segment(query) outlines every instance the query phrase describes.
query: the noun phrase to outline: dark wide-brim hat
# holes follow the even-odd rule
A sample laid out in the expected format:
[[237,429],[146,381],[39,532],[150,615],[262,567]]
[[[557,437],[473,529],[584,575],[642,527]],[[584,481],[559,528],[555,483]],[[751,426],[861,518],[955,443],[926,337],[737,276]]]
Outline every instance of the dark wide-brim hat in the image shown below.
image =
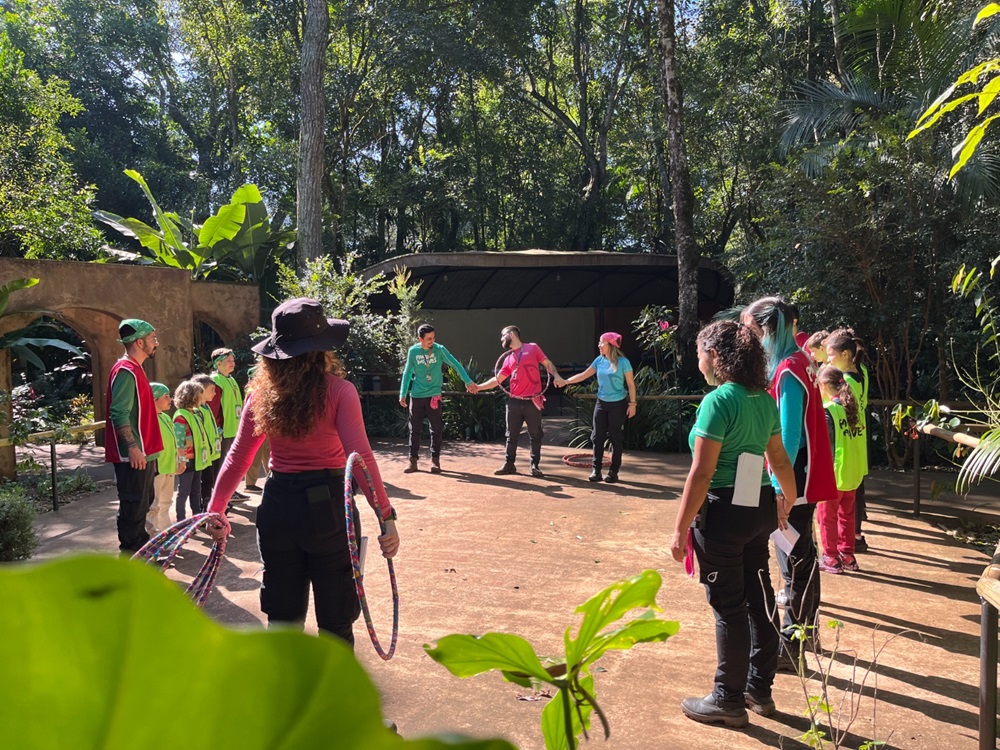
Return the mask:
[[315,300],[307,298],[295,298],[283,302],[272,312],[272,331],[270,336],[253,347],[253,351],[267,358],[274,359],[287,359],[314,351],[329,351],[341,346],[346,342],[349,331],[349,322],[326,317],[320,304]]

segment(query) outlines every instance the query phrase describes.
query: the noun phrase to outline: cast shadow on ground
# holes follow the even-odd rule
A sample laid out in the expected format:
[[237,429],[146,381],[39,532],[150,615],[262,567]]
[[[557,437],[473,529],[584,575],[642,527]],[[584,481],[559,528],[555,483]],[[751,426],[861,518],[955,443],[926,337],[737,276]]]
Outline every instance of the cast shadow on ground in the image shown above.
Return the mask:
[[[918,553],[893,551],[880,549],[873,542],[869,541],[869,549],[864,556],[880,557],[890,561],[903,563],[916,561],[924,566],[949,570],[959,574],[974,575],[978,579],[989,560],[985,557],[983,563],[973,562],[951,561]],[[872,536],[877,537],[877,533],[872,532]]]
[[862,570],[851,575],[861,578],[865,578],[891,585],[909,589],[925,594],[945,597],[950,600],[960,600],[970,602],[979,602],[974,586],[948,584],[937,581],[919,579],[871,570]]
[[[748,727],[740,731],[741,734],[756,740],[763,746],[780,748],[790,745],[788,738],[764,726],[753,723]],[[810,723],[807,717],[794,713],[788,713],[780,710],[770,718],[775,722],[793,729],[801,735],[808,731],[810,727]],[[859,747],[868,739],[849,732],[842,738],[840,747],[853,748]],[[879,746],[880,750],[898,750],[901,746],[887,743]],[[797,747],[806,747],[797,737],[793,740]]]
[[[836,615],[836,619],[871,629],[880,628],[888,637],[897,636],[924,643],[932,641],[935,646],[957,654],[977,656],[979,640],[974,636],[928,625],[919,625],[878,613],[841,606],[832,606],[824,605],[824,610],[833,610]],[[899,628],[895,632],[887,630],[885,626]],[[844,614],[842,610],[854,612],[857,616]]]
[[539,493],[555,499],[574,499],[572,495],[565,493],[561,485],[547,484],[547,479],[534,479],[527,475],[527,481],[517,481],[518,475],[507,475],[499,476],[474,474],[466,472],[453,471],[447,473],[454,477],[458,482],[508,488],[512,491],[519,491]]

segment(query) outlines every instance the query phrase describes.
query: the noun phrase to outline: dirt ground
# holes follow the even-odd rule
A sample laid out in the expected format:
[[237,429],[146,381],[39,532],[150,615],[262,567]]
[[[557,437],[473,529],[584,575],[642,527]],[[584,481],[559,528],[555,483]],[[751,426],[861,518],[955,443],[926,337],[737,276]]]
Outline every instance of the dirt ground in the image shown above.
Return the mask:
[[[669,556],[667,546],[688,463],[684,456],[628,453],[619,486],[587,483],[587,470],[568,467],[559,460],[567,449],[547,447],[542,458],[546,479],[491,475],[502,461],[502,446],[477,444],[446,445],[441,476],[430,475],[426,458],[418,474],[403,474],[404,447],[389,443],[376,446],[379,465],[400,518],[401,552],[395,561],[400,599],[400,633],[396,657],[383,663],[371,647],[363,623],[356,626],[357,654],[383,695],[384,711],[407,737],[446,732],[505,737],[524,750],[543,749],[538,719],[545,700],[492,674],[459,681],[425,655],[422,646],[450,633],[516,632],[531,641],[540,653],[558,653],[565,628],[577,624],[574,608],[612,582],[652,567],[664,576],[659,601],[664,618],[680,621],[680,633],[667,641],[605,656],[595,677],[597,696],[611,723],[610,741],[594,737],[588,746],[613,750],[804,747],[797,739],[807,728],[805,695],[820,692],[816,679],[803,686],[795,675],[778,675],[774,689],[779,713],[770,719],[752,715],[749,729],[733,730],[696,724],[680,714],[680,699],[709,692],[715,663],[713,619],[702,589]],[[866,739],[887,740],[890,748],[966,750],[977,747],[979,601],[973,588],[989,557],[955,541],[925,516],[917,520],[900,507],[910,497],[907,475],[878,474],[870,479],[869,553],[858,556],[863,572],[822,577],[822,619],[843,622],[837,658],[826,656],[833,709],[849,732],[842,746],[855,748]],[[239,506],[233,515],[234,537],[206,611],[225,624],[257,627],[262,620],[258,600],[260,566],[251,525],[259,497]],[[43,542],[37,559],[84,550],[114,551],[117,546],[113,518],[116,502],[113,486],[38,519]],[[369,556],[366,584],[377,628],[387,644],[391,621],[388,580],[382,558]],[[202,564],[205,548],[192,543],[171,575],[188,580]],[[849,686],[860,683],[876,652],[877,664],[852,708]],[[824,628],[823,646],[832,648],[836,631]],[[375,518],[364,508],[362,518],[373,527]],[[523,449],[520,470],[528,468]]]

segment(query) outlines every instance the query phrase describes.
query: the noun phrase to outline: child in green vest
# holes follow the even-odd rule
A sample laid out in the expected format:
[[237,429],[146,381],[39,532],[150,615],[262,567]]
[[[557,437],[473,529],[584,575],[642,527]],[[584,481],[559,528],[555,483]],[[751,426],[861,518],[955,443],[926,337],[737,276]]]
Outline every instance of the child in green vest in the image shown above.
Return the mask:
[[172,418],[167,412],[173,406],[169,388],[162,383],[154,382],[151,386],[164,448],[157,458],[157,472],[154,478],[154,499],[146,517],[146,530],[152,536],[166,529],[170,524],[169,511],[173,498],[177,475],[184,471],[184,466],[181,461]]
[[205,429],[199,410],[203,396],[203,387],[192,381],[185,381],[179,385],[173,397],[177,408],[174,417],[175,434],[179,447],[179,453],[186,458],[186,468],[179,478],[176,506],[176,514],[178,522],[186,518],[186,506],[190,500],[192,516],[202,512],[201,472],[211,463],[211,440]]
[[210,442],[210,462],[203,470],[201,476],[201,496],[207,501],[211,496],[217,473],[221,469],[222,443],[222,430],[211,409],[210,402],[217,397],[218,388],[211,376],[204,374],[196,374],[190,379],[204,390],[199,406],[198,414],[202,420],[203,425]]
[[855,557],[855,511],[856,491],[866,474],[866,437],[864,424],[860,416],[860,405],[852,387],[845,379],[843,372],[830,365],[825,365],[819,371],[818,384],[823,400],[834,458],[835,475],[839,497],[818,504],[818,516],[823,553],[819,566],[821,571],[835,574],[860,570]]

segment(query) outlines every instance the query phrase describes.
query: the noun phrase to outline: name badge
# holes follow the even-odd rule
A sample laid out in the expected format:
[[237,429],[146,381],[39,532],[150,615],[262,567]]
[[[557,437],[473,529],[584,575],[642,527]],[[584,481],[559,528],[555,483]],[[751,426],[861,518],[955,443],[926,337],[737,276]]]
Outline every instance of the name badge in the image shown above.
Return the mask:
[[201,457],[202,457],[202,461],[201,462],[206,465],[209,461],[209,456],[208,449],[203,447]]

